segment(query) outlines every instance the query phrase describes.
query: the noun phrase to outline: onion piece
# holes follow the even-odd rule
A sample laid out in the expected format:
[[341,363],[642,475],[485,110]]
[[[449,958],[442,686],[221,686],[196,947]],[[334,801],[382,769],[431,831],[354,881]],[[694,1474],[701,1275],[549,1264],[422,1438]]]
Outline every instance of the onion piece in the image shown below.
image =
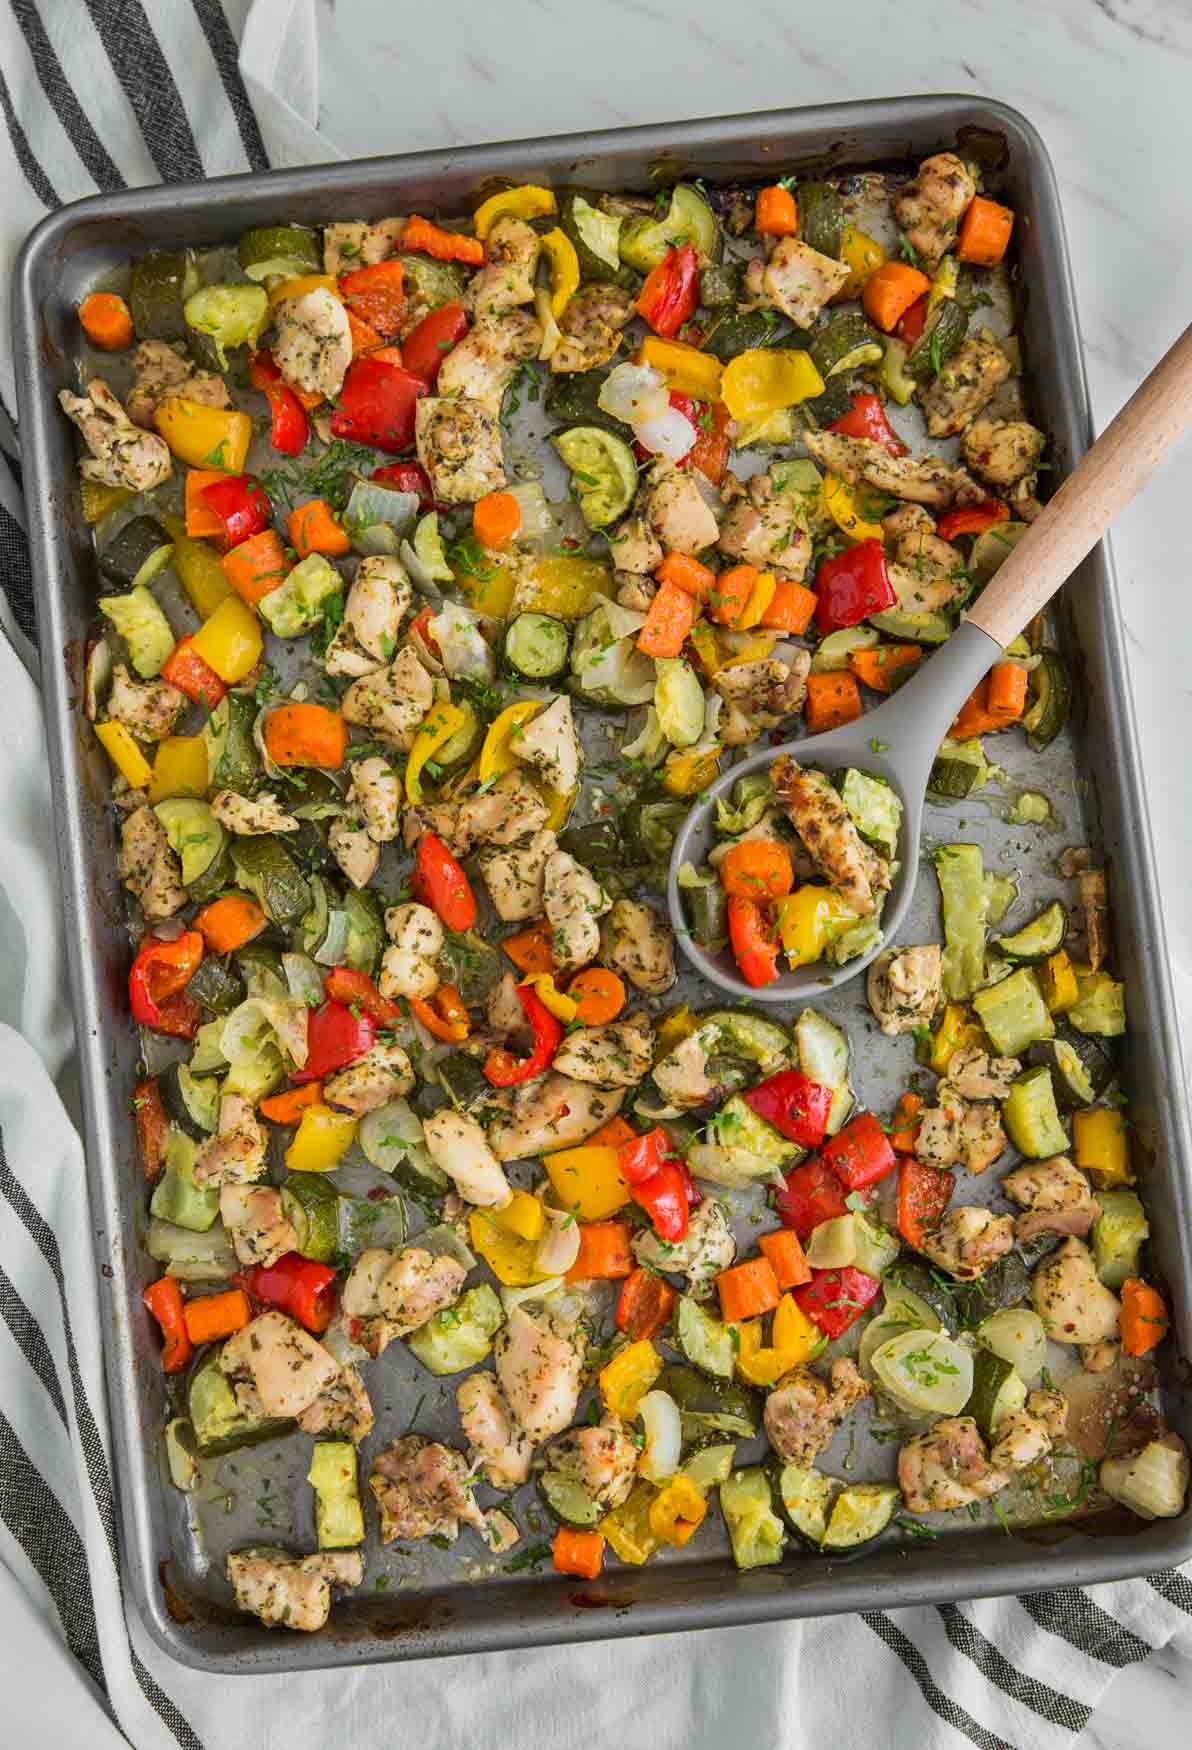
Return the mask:
[[504,1285],[500,1286],[499,1291],[502,1304],[507,1314],[523,1303],[533,1301],[542,1301],[562,1288],[564,1284],[562,1277],[552,1277],[530,1285],[516,1287]]
[[564,1277],[576,1262],[580,1249],[580,1236],[579,1225],[571,1213],[548,1208],[545,1212],[546,1226],[535,1257],[535,1268],[551,1277]]
[[551,294],[547,287],[540,286],[535,290],[534,299],[535,313],[541,325],[543,338],[537,356],[540,361],[549,361],[562,338],[561,332],[553,312]]
[[1046,1363],[1048,1354],[1046,1330],[1042,1318],[1030,1308],[1018,1308],[998,1310],[980,1323],[976,1333],[978,1342],[998,1357],[1012,1364],[1024,1381],[1038,1377]]
[[602,385],[598,397],[598,407],[607,414],[630,425],[662,416],[669,409],[669,393],[664,376],[652,367],[625,362],[614,367]]
[[674,1476],[679,1467],[682,1437],[681,1415],[678,1405],[668,1393],[655,1389],[647,1393],[641,1400],[638,1412],[644,1425],[646,1440],[638,1465],[639,1474],[650,1482],[664,1483]]
[[541,482],[533,480],[523,480],[507,488],[508,494],[518,502],[521,515],[521,523],[516,539],[520,543],[536,540],[554,533],[556,525]]
[[911,1330],[894,1337],[875,1350],[870,1359],[873,1372],[879,1384],[898,1404],[914,1413],[951,1416],[960,1414],[971,1395],[973,1383],[973,1350],[943,1334]]
[[308,955],[294,952],[282,953],[282,967],[291,996],[313,1007],[319,1007],[325,999],[323,978],[316,964]]
[[634,436],[645,449],[676,464],[689,454],[697,439],[696,429],[682,412],[669,406],[662,414],[634,422]]

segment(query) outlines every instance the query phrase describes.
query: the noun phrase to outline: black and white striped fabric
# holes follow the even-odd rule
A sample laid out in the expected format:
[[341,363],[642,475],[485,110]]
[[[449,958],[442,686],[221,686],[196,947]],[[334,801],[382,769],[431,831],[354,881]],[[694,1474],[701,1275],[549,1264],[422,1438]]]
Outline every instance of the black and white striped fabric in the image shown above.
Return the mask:
[[[1171,1644],[1192,1656],[1192,1579],[1173,1570],[1131,1584],[815,1623],[346,1673],[224,1682],[177,1667],[158,1651],[125,1601],[120,1575],[117,1492],[108,1443],[93,1249],[79,1136],[68,1114],[71,1046],[35,660],[36,597],[23,535],[11,362],[0,348],[0,614],[0,694],[5,700],[5,752],[0,768],[0,1613],[6,1744],[133,1745],[138,1750],[263,1750],[326,1738],[367,1750],[414,1739],[428,1750],[464,1745],[560,1750],[617,1740],[707,1750],[731,1741],[794,1750],[835,1742],[856,1750],[1055,1750],[1074,1743],[1114,1673]],[[336,154],[315,135],[314,0],[0,0],[0,335],[7,332],[8,267],[26,231],[56,205],[96,192],[160,180],[186,180]],[[400,144],[378,132],[377,151]]]

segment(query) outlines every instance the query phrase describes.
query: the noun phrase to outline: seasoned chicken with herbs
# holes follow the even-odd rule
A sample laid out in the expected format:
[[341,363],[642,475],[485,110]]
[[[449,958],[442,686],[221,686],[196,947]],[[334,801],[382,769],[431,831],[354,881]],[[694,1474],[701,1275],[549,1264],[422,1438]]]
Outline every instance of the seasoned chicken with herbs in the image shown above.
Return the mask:
[[147,430],[154,429],[154,416],[160,403],[170,397],[180,397],[188,401],[217,408],[228,408],[231,404],[227,383],[222,376],[213,372],[198,370],[172,343],[150,338],[141,342],[136,348],[131,361],[134,378],[126,403],[128,415],[133,423]]
[[931,457],[893,456],[878,442],[831,432],[807,432],[803,443],[817,462],[853,486],[866,485],[905,501],[935,508],[964,507],[981,503],[986,490],[961,467]]
[[139,493],[151,491],[172,476],[171,454],[164,440],[156,434],[144,431],[132,421],[105,381],[97,377],[88,382],[86,396],[78,396],[65,389],[59,391],[59,404],[80,432],[90,453],[78,464],[83,479]]
[[862,839],[848,811],[828,779],[818,771],[799,766],[790,756],[783,756],[771,767],[771,779],[780,803],[804,846],[827,880],[857,915],[867,915],[875,911],[877,896],[890,886],[890,866]]
[[362,1584],[365,1558],[359,1551],[324,1551],[300,1559],[278,1549],[249,1549],[228,1554],[226,1568],[238,1608],[257,1617],[267,1628],[282,1627],[309,1633],[322,1629],[329,1618],[332,1600],[332,1586],[349,1588]]
[[920,164],[917,174],[892,198],[894,214],[910,246],[929,271],[954,246],[960,221],[976,194],[976,186],[965,163],[952,152],[931,155]]
[[764,1417],[766,1435],[775,1451],[784,1459],[808,1466],[830,1444],[847,1414],[871,1392],[852,1360],[843,1357],[833,1360],[829,1385],[809,1367],[799,1367],[784,1378],[766,1398]]
[[415,428],[418,460],[429,475],[435,497],[453,504],[469,504],[506,486],[498,420],[486,403],[462,397],[427,397],[418,401]]
[[452,1448],[413,1433],[394,1442],[375,1457],[368,1483],[377,1503],[382,1543],[431,1537],[455,1541],[462,1522],[482,1531],[485,1525],[482,1514],[474,1499],[465,1458]]
[[730,507],[720,527],[718,542],[721,551],[733,558],[800,582],[806,574],[811,554],[811,539],[795,501],[775,490],[771,474],[754,474],[743,487],[732,474],[727,475],[720,492]]
[[867,976],[867,994],[870,1007],[884,1034],[892,1038],[928,1024],[941,1000],[942,963],[940,945],[932,943],[914,947],[886,949],[874,960]]

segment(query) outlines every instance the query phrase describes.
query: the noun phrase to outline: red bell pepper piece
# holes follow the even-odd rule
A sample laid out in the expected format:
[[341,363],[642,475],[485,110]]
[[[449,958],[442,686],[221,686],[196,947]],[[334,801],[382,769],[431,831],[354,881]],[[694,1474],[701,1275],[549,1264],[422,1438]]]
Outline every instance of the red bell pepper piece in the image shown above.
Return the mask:
[[484,1075],[493,1086],[504,1087],[519,1085],[542,1073],[551,1063],[562,1041],[564,1029],[561,1023],[545,1006],[532,985],[517,985],[516,991],[534,1035],[534,1048],[526,1059],[518,1059],[505,1049],[495,1049],[488,1054],[484,1066]]
[[193,636],[189,635],[180,640],[162,668],[160,675],[194,702],[204,704],[209,712],[218,705],[227,691],[225,683],[193,648]]
[[298,455],[305,446],[309,436],[309,423],[306,411],[292,389],[284,383],[279,368],[267,350],[252,353],[249,363],[249,375],[252,385],[266,395],[271,409],[271,443],[275,450],[288,456]]
[[183,1370],[189,1363],[193,1350],[185,1325],[183,1301],[180,1286],[175,1279],[165,1275],[146,1289],[143,1294],[144,1304],[160,1327],[163,1339],[162,1364],[165,1372],[174,1373]]
[[458,862],[437,835],[428,832],[423,835],[418,845],[416,867],[419,890],[446,928],[454,932],[466,931],[474,925],[477,915],[476,900],[467,877]]
[[897,1159],[888,1137],[878,1119],[870,1112],[861,1112],[836,1135],[824,1142],[821,1149],[821,1156],[849,1191],[867,1189],[895,1170]]
[[156,1031],[183,1038],[192,1038],[197,1028],[200,1011],[198,1003],[185,995],[185,987],[201,962],[204,952],[203,936],[194,930],[183,932],[176,940],[167,941],[151,935],[145,939],[130,969],[128,985],[131,1012],[137,1022]]
[[329,1001],[359,1010],[382,1028],[393,1027],[401,1020],[401,1010],[397,1005],[382,996],[373,981],[364,972],[345,966],[338,966],[324,977],[324,991]]
[[415,462],[398,462],[381,467],[373,472],[372,480],[400,491],[418,495],[418,508],[421,513],[434,509],[436,503],[429,477],[421,465]]
[[308,1259],[298,1252],[288,1252],[269,1267],[256,1266],[243,1274],[242,1280],[247,1291],[255,1300],[284,1312],[296,1319],[309,1331],[317,1335],[326,1330],[331,1320],[335,1299],[332,1287],[337,1272],[331,1266]]
[[886,449],[891,456],[898,457],[907,454],[907,447],[890,425],[881,399],[873,393],[853,393],[851,410],[828,426],[828,430],[848,436],[876,442]]
[[888,574],[882,542],[873,538],[849,546],[845,551],[822,560],[814,576],[814,587],[817,597],[816,624],[822,634],[856,625],[871,615],[895,605],[898,598]]
[[693,466],[712,484],[719,486],[723,478],[731,448],[731,417],[725,404],[719,401],[710,403],[698,403],[697,440],[688,458]]
[[928,294],[924,292],[904,313],[896,325],[894,330],[896,337],[908,347],[913,347],[921,337],[926,321]]
[[776,1193],[774,1201],[775,1210],[784,1226],[794,1229],[801,1241],[806,1242],[815,1228],[825,1221],[846,1214],[848,1210],[846,1190],[838,1177],[819,1156],[815,1155],[785,1175],[785,1186]]
[[615,1314],[616,1328],[626,1333],[634,1342],[650,1338],[668,1322],[677,1298],[675,1290],[653,1270],[637,1266],[623,1282]]
[[430,622],[435,617],[435,612],[431,607],[427,606],[422,608],[410,623],[409,632],[411,640],[416,644],[420,640],[426,644],[429,651],[437,657],[441,656],[441,652],[435,639],[429,630]]
[[400,260],[389,259],[356,269],[339,277],[339,289],[353,314],[369,325],[386,340],[395,338],[399,333],[406,306],[403,265]]
[[754,900],[732,894],[728,900],[728,918],[731,944],[740,973],[751,986],[760,987],[775,981],[779,975],[777,966],[779,947],[774,920],[765,908]]
[[133,1104],[139,1147],[146,1178],[152,1185],[160,1175],[165,1163],[165,1149],[170,1127],[161,1099],[156,1079],[151,1077],[139,1082],[134,1091]]
[[840,1269],[812,1269],[812,1281],[792,1290],[796,1302],[805,1315],[813,1321],[829,1340],[834,1340],[851,1327],[881,1291],[881,1281],[851,1265]]
[[644,1183],[656,1173],[673,1152],[669,1135],[660,1125],[650,1131],[636,1136],[618,1146],[618,1155],[622,1175],[631,1188]]
[[469,324],[462,303],[453,301],[434,309],[418,323],[406,338],[402,345],[403,362],[406,369],[432,385],[436,382],[441,363],[453,346],[467,333]]
[[679,248],[670,248],[661,262],[647,276],[637,302],[637,309],[654,331],[664,337],[673,338],[694,314],[699,302],[699,272],[698,255],[693,245],[688,243]]
[[[701,412],[708,404],[672,390],[669,395],[669,406],[683,415],[692,425],[694,436],[691,450],[677,460],[674,466],[685,467],[693,455],[699,438]],[[639,463],[646,464],[654,460],[654,453],[641,443],[635,441],[633,445],[634,454]]]
[[362,1010],[357,1012],[339,1001],[329,1001],[309,1013],[307,1033],[308,1053],[306,1065],[290,1075],[293,1082],[302,1083],[322,1079],[345,1067],[369,1050],[375,1042],[377,1029],[375,1020]]
[[786,1070],[769,1077],[744,1095],[747,1104],[785,1137],[808,1149],[818,1147],[824,1138],[833,1095],[832,1090],[797,1071]]
[[938,524],[938,533],[942,539],[950,541],[961,535],[979,535],[998,523],[1009,519],[1009,508],[1005,503],[989,497],[980,504],[967,509],[950,512],[941,517]]
[[620,1145],[618,1155],[621,1168],[635,1202],[648,1214],[659,1237],[672,1243],[683,1238],[687,1231],[690,1207],[697,1199],[692,1196],[694,1185],[685,1162],[674,1152],[669,1135],[660,1125],[653,1130]]
[[414,438],[416,401],[430,392],[426,380],[403,368],[365,354],[350,364],[331,419],[332,435],[396,454],[410,447]]
[[915,1249],[920,1249],[925,1236],[940,1220],[949,1203],[955,1183],[954,1174],[922,1163],[913,1155],[906,1155],[899,1160],[898,1205],[898,1230],[903,1239]]
[[270,527],[271,502],[260,482],[250,474],[227,476],[204,487],[201,494],[204,503],[221,521],[224,531],[223,542],[229,550]]

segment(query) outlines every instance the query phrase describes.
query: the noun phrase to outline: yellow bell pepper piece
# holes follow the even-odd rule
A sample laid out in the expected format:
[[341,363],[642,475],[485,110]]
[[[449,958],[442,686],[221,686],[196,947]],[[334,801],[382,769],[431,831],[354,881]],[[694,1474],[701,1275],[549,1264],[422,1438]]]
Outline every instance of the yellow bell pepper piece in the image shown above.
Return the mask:
[[523,700],[509,706],[499,713],[488,728],[479,759],[478,777],[481,783],[488,783],[513,770],[519,761],[508,742],[513,731],[541,712],[544,703],[540,700]]
[[520,563],[502,558],[497,553],[485,553],[480,576],[453,566],[455,583],[465,594],[476,611],[490,618],[505,619],[510,615],[520,574]]
[[500,1282],[508,1286],[521,1287],[529,1286],[547,1279],[536,1267],[537,1244],[502,1226],[498,1220],[503,1211],[476,1208],[469,1217],[469,1233],[472,1247],[488,1264]]
[[695,651],[697,660],[706,677],[711,679],[723,665],[720,651],[713,627],[705,620],[699,619],[694,624],[689,635],[689,640]]
[[556,227],[542,237],[542,247],[550,262],[551,274],[551,311],[556,320],[561,318],[580,283],[580,271],[577,253],[571,239],[560,229]]
[[264,647],[260,622],[240,597],[234,594],[224,600],[193,637],[192,648],[226,684],[231,685],[246,678],[259,662]]
[[148,762],[128,728],[122,723],[113,720],[94,724],[96,736],[121,774],[133,789],[144,789],[151,782],[152,772]]
[[650,1510],[658,1491],[644,1479],[639,1479],[623,1502],[600,1522],[598,1529],[620,1560],[630,1565],[642,1565],[659,1547],[659,1539],[650,1522]]
[[769,608],[777,590],[777,579],[772,572],[759,572],[743,610],[732,626],[737,631],[748,630],[759,624]]
[[465,724],[467,720],[463,711],[448,700],[438,700],[432,706],[419,728],[409,755],[404,778],[405,797],[408,802],[416,804],[423,800],[421,776],[427,763],[433,761],[435,755]]
[[724,367],[721,384],[721,397],[734,420],[751,420],[793,406],[824,392],[823,380],[809,354],[800,350],[776,348],[754,348],[740,353]]
[[851,224],[846,224],[843,231],[841,250],[841,258],[849,268],[849,276],[839,294],[842,300],[859,298],[866,282],[875,270],[887,259],[886,252],[880,243]]
[[969,1015],[961,1004],[949,1003],[933,1036],[929,1067],[939,1075],[945,1074],[949,1063],[955,1052],[962,1047],[987,1048],[984,1030]]
[[631,1201],[630,1190],[621,1170],[617,1148],[597,1145],[563,1150],[542,1157],[542,1163],[560,1204],[584,1222],[602,1221],[615,1214]]
[[792,1295],[785,1294],[773,1314],[770,1346],[765,1346],[762,1340],[763,1320],[758,1318],[737,1325],[738,1346],[735,1370],[752,1385],[769,1388],[773,1386],[787,1373],[813,1356],[825,1346],[825,1339],[813,1322],[802,1312]]
[[532,1244],[536,1244],[541,1238],[545,1225],[545,1213],[541,1200],[526,1191],[518,1189],[514,1191],[510,1202],[499,1209],[495,1208],[488,1211],[488,1219],[500,1228]]
[[1076,973],[1069,956],[1065,950],[1061,949],[1047,959],[1039,975],[1046,1005],[1051,1014],[1064,1013],[1074,1006],[1078,999],[1078,985]]
[[768,633],[759,634],[739,646],[733,640],[731,631],[720,634],[725,653],[721,666],[727,668],[767,658],[769,657],[778,641],[776,635]]
[[316,1104],[305,1108],[293,1140],[284,1155],[287,1169],[294,1172],[324,1172],[333,1170],[353,1142],[358,1122],[355,1117],[340,1113],[323,1104]]
[[702,750],[674,751],[667,757],[662,770],[662,784],[669,794],[681,797],[697,795],[715,780],[719,773],[719,745]]
[[959,264],[955,256],[949,254],[944,256],[935,272],[929,292],[925,319],[930,319],[934,312],[943,302],[956,297],[959,281]]
[[88,526],[94,526],[134,496],[129,488],[84,479],[80,483],[80,493],[84,520]]
[[300,297],[315,289],[325,289],[342,302],[342,297],[336,276],[317,274],[307,274],[280,281],[268,290],[268,301],[271,308],[286,300]]
[[607,1410],[625,1420],[633,1421],[642,1399],[652,1387],[662,1369],[662,1358],[648,1339],[642,1339],[621,1350],[599,1373],[600,1391]]
[[699,1020],[685,1002],[670,1011],[661,1019],[656,1032],[656,1056],[660,1057],[674,1048],[698,1028]]
[[514,613],[536,611],[569,621],[577,620],[595,606],[597,597],[612,597],[614,586],[610,567],[602,561],[583,557],[525,555],[517,562],[511,608]]
[[552,1015],[566,1025],[575,1019],[578,1012],[578,1005],[576,1001],[557,989],[552,974],[533,974],[520,981],[534,988],[543,1004]]
[[556,197],[550,188],[533,185],[521,185],[494,195],[483,202],[473,215],[473,225],[476,236],[482,240],[486,239],[493,226],[500,217],[511,216],[527,221],[551,215],[557,211]]
[[779,900],[777,919],[780,938],[791,968],[813,964],[821,960],[832,938],[857,920],[857,914],[831,889],[807,884]]
[[541,794],[549,809],[548,817],[544,828],[557,833],[565,826],[574,806],[578,793],[578,787],[565,793],[556,791],[548,787],[543,787]]
[[176,797],[205,797],[209,783],[207,746],[202,736],[170,736],[159,742],[154,761],[148,800],[153,803]]
[[243,472],[253,434],[252,420],[249,415],[238,411],[211,407],[184,397],[172,396],[163,401],[156,410],[154,420],[158,431],[175,457],[192,467],[221,470],[233,474]]
[[673,1547],[680,1547],[688,1542],[703,1521],[707,1511],[707,1498],[691,1479],[679,1474],[663,1488],[650,1504],[648,1514],[650,1528],[659,1541]]
[[884,533],[882,523],[866,520],[864,503],[842,479],[829,473],[825,475],[821,489],[823,502],[833,520],[850,541],[857,542],[873,539],[882,540]]
[[772,1387],[785,1369],[779,1352],[775,1348],[763,1346],[763,1322],[760,1318],[741,1322],[736,1326],[737,1342],[735,1369],[738,1375],[749,1383],[762,1387]]
[[161,518],[175,544],[171,564],[193,606],[201,619],[207,619],[227,597],[236,593],[223,570],[218,553],[207,543],[187,536],[183,518],[168,515]]
[[785,1293],[773,1315],[771,1335],[774,1347],[786,1356],[788,1368],[797,1366],[814,1357],[827,1344],[824,1335],[809,1317],[804,1313],[791,1293]]
[[636,358],[636,363],[653,367],[665,377],[669,390],[698,399],[715,401],[720,399],[723,365],[713,355],[685,343],[651,335],[643,341]]
[[1126,1123],[1123,1113],[1119,1108],[1102,1107],[1074,1113],[1073,1118],[1074,1159],[1078,1167],[1095,1175],[1101,1189],[1134,1182],[1134,1176],[1130,1168]]

